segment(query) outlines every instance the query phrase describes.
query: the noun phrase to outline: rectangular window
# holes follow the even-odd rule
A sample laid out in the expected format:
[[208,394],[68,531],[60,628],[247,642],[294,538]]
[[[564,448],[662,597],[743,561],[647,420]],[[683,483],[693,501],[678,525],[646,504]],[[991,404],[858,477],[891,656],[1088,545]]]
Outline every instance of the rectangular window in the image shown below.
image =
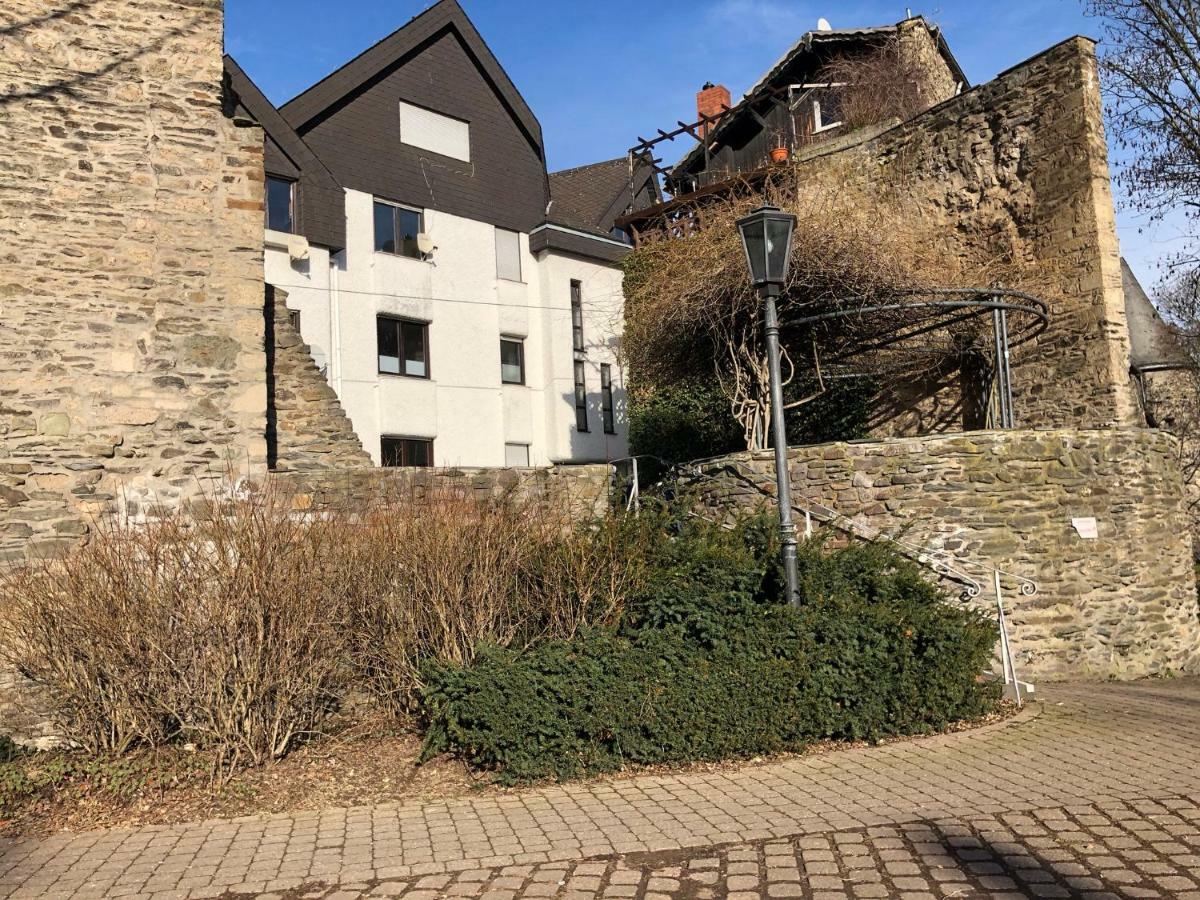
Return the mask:
[[267,229],[287,233],[294,233],[295,181],[268,176],[266,183],[266,197],[265,224]]
[[602,363],[600,367],[602,395],[602,415],[604,432],[608,434],[615,434],[614,401],[611,374],[611,365]]
[[418,259],[422,257],[417,245],[417,237],[423,229],[423,215],[421,211],[378,200],[374,204],[374,234],[376,251]]
[[826,93],[822,100],[813,100],[813,133],[830,130],[841,126],[841,103],[837,93],[831,91]]
[[505,443],[505,463],[506,467],[512,468],[516,467],[523,468],[529,467],[530,449],[529,445],[514,443]]
[[378,371],[383,374],[402,375],[421,378],[429,378],[428,324],[381,316],[377,320]]
[[589,432],[587,410],[587,397],[585,375],[585,362],[577,360],[574,364],[574,388],[577,432]]
[[521,385],[525,384],[524,357],[523,343],[522,339],[502,338],[500,342],[501,368],[502,383]]
[[470,146],[469,123],[411,104],[401,101],[399,105],[400,139],[405,144],[464,161],[470,162]]
[[288,309],[288,318],[292,327],[299,333],[301,329],[301,312],[298,310]]
[[382,467],[429,467],[433,465],[433,441],[429,439],[404,438],[384,436],[381,440]]
[[520,238],[517,232],[496,228],[495,235],[497,266],[497,276],[501,279],[520,282],[522,278],[522,271],[520,255]]
[[571,307],[573,338],[573,347],[576,352],[581,352],[585,350],[584,343],[582,301],[582,289],[581,282],[574,280],[570,281],[571,296]]

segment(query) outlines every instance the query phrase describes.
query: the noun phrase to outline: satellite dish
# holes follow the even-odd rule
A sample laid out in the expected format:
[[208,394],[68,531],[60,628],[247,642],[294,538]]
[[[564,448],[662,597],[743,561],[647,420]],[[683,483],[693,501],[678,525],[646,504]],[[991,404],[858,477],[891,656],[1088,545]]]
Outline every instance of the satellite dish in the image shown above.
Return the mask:
[[429,256],[436,248],[432,238],[428,233],[418,233],[417,238],[417,250],[424,256]]
[[832,27],[829,21],[826,18],[822,17],[818,19],[817,26],[817,30],[821,32],[827,32],[832,31]]

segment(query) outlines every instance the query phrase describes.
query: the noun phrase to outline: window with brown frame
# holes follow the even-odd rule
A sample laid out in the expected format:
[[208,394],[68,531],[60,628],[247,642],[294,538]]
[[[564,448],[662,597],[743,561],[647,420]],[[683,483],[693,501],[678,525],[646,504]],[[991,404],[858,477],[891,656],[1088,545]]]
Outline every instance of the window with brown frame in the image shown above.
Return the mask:
[[600,369],[602,397],[602,411],[603,431],[608,434],[615,434],[615,416],[611,369],[611,364],[601,364]]
[[574,364],[574,391],[576,415],[576,427],[579,432],[589,432],[587,410],[587,400],[585,370],[585,365],[583,361],[577,360]]
[[418,235],[423,231],[423,213],[419,210],[376,199],[374,203],[374,231],[375,251],[418,259],[422,256],[418,247]]
[[378,373],[423,378],[430,378],[428,323],[383,316],[377,316],[377,329]]
[[518,338],[501,338],[500,343],[501,369],[502,383],[507,384],[524,385],[525,379],[524,342]]
[[266,180],[265,201],[265,226],[269,230],[294,234],[295,228],[295,218],[294,211],[295,205],[296,183],[290,180],[269,175]]
[[433,439],[427,439],[384,436],[381,439],[381,458],[383,467],[431,467],[433,463]]
[[572,279],[570,283],[571,299],[571,308],[573,339],[573,348],[576,353],[581,353],[585,351],[583,326],[582,299],[582,286],[580,281]]

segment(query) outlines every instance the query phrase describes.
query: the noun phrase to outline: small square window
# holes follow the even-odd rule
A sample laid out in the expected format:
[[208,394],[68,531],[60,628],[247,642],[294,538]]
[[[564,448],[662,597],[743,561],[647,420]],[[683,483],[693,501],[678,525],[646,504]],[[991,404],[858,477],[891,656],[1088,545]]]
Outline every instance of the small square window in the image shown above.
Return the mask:
[[530,448],[528,444],[510,443],[505,443],[505,465],[509,468],[528,468],[530,465]]
[[519,339],[507,338],[502,338],[500,342],[501,368],[502,383],[521,385],[525,384],[524,357],[523,341]]
[[381,374],[402,375],[420,378],[429,378],[428,324],[381,316],[377,320],[377,340],[378,370]]
[[385,436],[381,437],[381,458],[383,467],[429,467],[433,465],[433,441],[429,439],[404,438]]
[[294,233],[295,223],[294,219],[295,181],[268,176],[266,183],[266,197],[265,224],[267,229],[287,233]]
[[418,259],[422,256],[417,245],[417,238],[423,229],[423,215],[421,211],[377,200],[374,203],[374,229],[375,251]]
[[522,271],[520,255],[520,235],[516,232],[496,228],[495,233],[497,264],[497,276],[501,279],[520,282],[522,278]]

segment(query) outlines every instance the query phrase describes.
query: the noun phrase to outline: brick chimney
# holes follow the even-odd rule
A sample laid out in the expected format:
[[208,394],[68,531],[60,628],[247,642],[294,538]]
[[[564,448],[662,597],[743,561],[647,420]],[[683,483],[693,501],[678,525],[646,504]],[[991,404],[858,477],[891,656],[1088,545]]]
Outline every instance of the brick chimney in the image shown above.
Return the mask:
[[[728,107],[732,106],[730,92],[724,85],[717,85],[707,82],[697,94],[696,98],[698,118],[702,116],[719,117]],[[701,124],[700,129],[701,136],[706,136],[710,128],[715,127],[716,123],[714,122],[707,125]]]

